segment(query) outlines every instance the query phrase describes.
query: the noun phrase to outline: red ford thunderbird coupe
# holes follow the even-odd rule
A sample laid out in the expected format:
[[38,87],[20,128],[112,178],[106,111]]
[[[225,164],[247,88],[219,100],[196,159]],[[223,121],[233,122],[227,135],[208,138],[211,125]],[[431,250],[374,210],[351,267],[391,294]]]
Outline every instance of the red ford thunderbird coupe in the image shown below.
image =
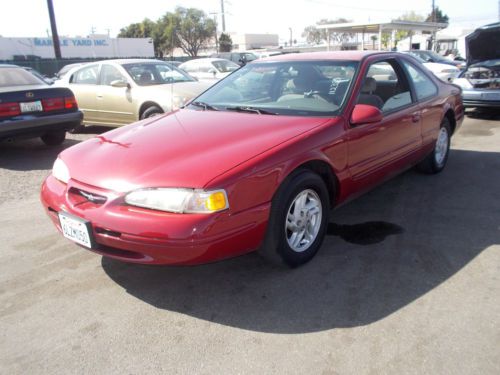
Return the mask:
[[248,64],[213,86],[184,108],[171,113],[144,120],[100,135],[67,149],[60,154],[42,187],[41,199],[50,218],[65,237],[94,252],[123,261],[148,264],[196,264],[214,261],[257,250],[269,260],[293,267],[309,261],[317,252],[324,238],[330,209],[413,166],[427,173],[439,173],[446,165],[452,135],[462,123],[464,111],[459,88],[439,80],[411,56],[395,53],[371,52],[328,52],[277,56]]

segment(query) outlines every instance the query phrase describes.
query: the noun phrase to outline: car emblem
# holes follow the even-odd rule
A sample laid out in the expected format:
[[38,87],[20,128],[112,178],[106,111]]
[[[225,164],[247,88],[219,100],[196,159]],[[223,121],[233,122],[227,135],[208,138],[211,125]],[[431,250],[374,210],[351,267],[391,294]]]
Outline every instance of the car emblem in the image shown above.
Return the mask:
[[31,92],[27,92],[26,95],[26,97],[30,98],[34,97],[34,94]]
[[93,203],[96,203],[101,204],[105,202],[107,198],[103,197],[94,195],[90,193],[79,190],[79,194],[85,198],[89,201]]

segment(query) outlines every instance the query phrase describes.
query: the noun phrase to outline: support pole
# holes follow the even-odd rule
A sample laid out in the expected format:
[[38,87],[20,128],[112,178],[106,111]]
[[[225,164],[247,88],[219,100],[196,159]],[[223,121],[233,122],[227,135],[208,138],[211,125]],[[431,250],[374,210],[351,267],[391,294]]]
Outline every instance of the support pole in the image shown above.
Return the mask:
[[55,57],[57,59],[61,59],[61,53],[58,34],[57,29],[52,1],[53,0],[47,0],[47,4],[49,15],[51,26],[53,45]]

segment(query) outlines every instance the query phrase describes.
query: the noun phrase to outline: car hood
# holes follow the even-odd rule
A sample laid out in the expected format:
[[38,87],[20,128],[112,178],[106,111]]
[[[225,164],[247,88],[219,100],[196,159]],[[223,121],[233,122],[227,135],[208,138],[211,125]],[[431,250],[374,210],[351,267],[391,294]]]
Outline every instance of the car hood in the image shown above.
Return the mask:
[[493,24],[487,25],[477,29],[466,37],[467,64],[469,65],[488,60],[500,59],[500,23],[495,23]]
[[108,132],[67,149],[60,156],[69,168],[71,178],[87,184],[106,189],[118,191],[128,191],[142,187],[183,187],[202,188],[214,178],[248,160],[286,141],[318,126],[329,120],[322,118],[295,117],[183,109],[172,113],[146,120]]
[[141,91],[149,96],[162,95],[173,93],[173,95],[187,98],[191,98],[200,94],[210,87],[211,85],[204,82],[193,81],[189,82],[179,82],[172,84],[166,84],[146,86],[139,86],[135,89]]
[[426,62],[422,64],[424,65],[424,66],[433,72],[439,73],[443,71],[444,70],[451,70],[449,69],[456,71],[458,74],[459,70],[459,69],[451,65],[447,64],[438,63],[430,62]]

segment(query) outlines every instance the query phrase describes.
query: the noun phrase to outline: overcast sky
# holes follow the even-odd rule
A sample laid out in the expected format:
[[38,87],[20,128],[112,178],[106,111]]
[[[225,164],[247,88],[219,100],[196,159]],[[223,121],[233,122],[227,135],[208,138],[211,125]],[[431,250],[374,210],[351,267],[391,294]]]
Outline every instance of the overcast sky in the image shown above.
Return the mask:
[[[283,40],[289,39],[289,27],[293,32],[293,38],[299,39],[304,28],[323,18],[335,19],[341,17],[358,22],[389,20],[412,10],[419,14],[426,15],[430,13],[432,0],[407,0],[358,0],[354,1],[338,0],[293,0],[281,1],[259,0],[225,0],[226,31],[254,33],[278,33]],[[155,20],[168,11],[173,11],[177,5],[181,4],[185,7],[196,7],[208,13],[220,12],[220,0],[194,0],[170,1],[148,0],[131,1],[121,0],[53,0],[59,35],[64,36],[86,36],[91,33],[92,27],[98,33],[116,35],[121,27],[148,18]],[[15,0],[9,2],[8,6],[3,6],[0,15],[0,35],[6,37],[46,37],[50,29],[46,0]],[[436,4],[450,17],[450,23],[461,28],[471,28],[498,21],[498,0],[435,0]],[[221,28],[220,15],[217,22]]]

